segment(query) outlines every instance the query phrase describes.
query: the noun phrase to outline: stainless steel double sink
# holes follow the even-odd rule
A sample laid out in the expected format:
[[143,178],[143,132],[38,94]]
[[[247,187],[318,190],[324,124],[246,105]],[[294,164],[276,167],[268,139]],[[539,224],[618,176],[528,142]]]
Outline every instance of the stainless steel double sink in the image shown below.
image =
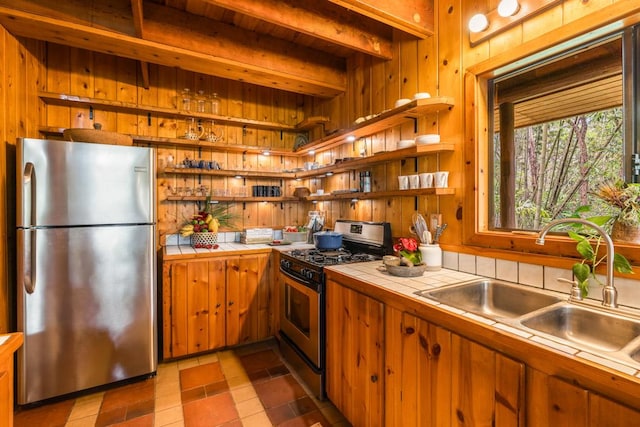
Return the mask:
[[640,319],[623,311],[594,307],[584,304],[569,303],[566,299],[544,290],[517,285],[493,279],[483,279],[446,286],[441,288],[416,292],[417,295],[520,329],[533,334],[566,344],[574,348],[603,356],[610,359],[640,364]]

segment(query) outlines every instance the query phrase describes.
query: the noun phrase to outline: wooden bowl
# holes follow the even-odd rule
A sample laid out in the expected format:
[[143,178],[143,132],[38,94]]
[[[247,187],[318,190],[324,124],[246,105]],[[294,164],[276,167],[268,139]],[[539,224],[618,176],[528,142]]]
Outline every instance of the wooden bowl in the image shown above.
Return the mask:
[[115,132],[85,128],[70,128],[63,131],[63,135],[64,139],[70,141],[83,142],[107,144],[120,145],[133,145],[133,138],[129,135],[122,134]]

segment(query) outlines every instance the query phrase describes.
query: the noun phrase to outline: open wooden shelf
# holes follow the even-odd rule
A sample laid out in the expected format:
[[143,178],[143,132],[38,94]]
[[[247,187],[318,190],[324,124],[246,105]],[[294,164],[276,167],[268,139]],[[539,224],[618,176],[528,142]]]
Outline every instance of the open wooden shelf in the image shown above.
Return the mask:
[[439,144],[420,145],[392,151],[378,153],[368,157],[357,158],[332,165],[306,171],[295,172],[295,178],[306,178],[322,176],[330,172],[334,174],[353,170],[362,169],[373,165],[385,163],[390,161],[430,155],[439,153],[452,152],[455,148],[454,144],[446,143],[437,143]]
[[237,126],[245,126],[258,129],[292,132],[300,132],[308,130],[315,126],[320,125],[329,121],[328,117],[318,116],[310,117],[293,126],[281,123],[241,118],[237,117],[217,115],[206,113],[200,113],[189,111],[183,111],[173,108],[160,107],[117,101],[47,92],[39,92],[39,97],[48,104],[66,106],[81,105],[87,108],[91,107],[109,111],[125,112],[136,114],[146,113],[166,117],[174,117],[180,119],[192,117],[199,119],[212,120],[212,119],[221,124]]
[[394,197],[438,195],[436,196],[451,195],[455,194],[455,188],[426,188],[424,189],[398,190],[382,191],[374,191],[365,193],[361,192],[353,192],[333,194],[313,195],[306,197],[305,200],[310,201],[330,201],[338,199],[356,199],[360,200],[369,199],[374,199]]
[[[211,201],[240,202],[268,202],[266,203],[275,202],[299,202],[301,199],[294,197],[262,197],[240,196],[217,196],[213,195],[209,197]],[[182,201],[193,202],[206,201],[206,196],[169,196],[164,200],[173,201]]]
[[159,172],[167,174],[194,175],[218,176],[223,177],[234,177],[239,176],[245,178],[249,177],[254,178],[290,179],[294,179],[295,175],[292,173],[251,170],[210,170],[195,168],[165,168]]
[[307,154],[311,150],[327,150],[343,144],[348,143],[347,138],[352,137],[356,139],[361,138],[385,131],[387,129],[404,123],[410,120],[416,120],[420,117],[430,113],[434,113],[445,110],[450,110],[453,106],[453,98],[449,97],[435,97],[431,98],[414,100],[402,106],[386,111],[375,117],[351,128],[311,142],[299,148],[296,152]]

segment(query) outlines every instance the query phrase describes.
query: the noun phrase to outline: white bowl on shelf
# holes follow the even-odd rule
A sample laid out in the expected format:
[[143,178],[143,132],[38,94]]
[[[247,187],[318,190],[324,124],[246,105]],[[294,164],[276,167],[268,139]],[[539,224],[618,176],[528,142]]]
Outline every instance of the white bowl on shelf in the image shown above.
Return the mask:
[[415,138],[416,145],[417,144],[425,145],[428,144],[436,144],[440,142],[440,135],[438,134],[423,134],[425,135],[420,135]]
[[394,106],[397,108],[402,106],[411,102],[413,100],[406,98],[402,98],[404,99],[399,99],[395,102]]
[[399,149],[411,147],[415,146],[416,142],[413,140],[399,140],[397,146]]
[[421,92],[414,94],[413,100],[414,99],[426,99],[431,97],[430,93],[426,92]]

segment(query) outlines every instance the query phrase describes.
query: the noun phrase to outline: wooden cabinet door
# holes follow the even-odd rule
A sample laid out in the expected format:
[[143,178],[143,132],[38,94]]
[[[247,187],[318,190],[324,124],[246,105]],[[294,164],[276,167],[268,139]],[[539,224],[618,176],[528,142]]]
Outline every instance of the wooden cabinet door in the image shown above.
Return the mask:
[[525,367],[523,363],[515,361],[497,352],[452,333],[452,389],[451,426],[492,426],[501,427],[524,426],[524,389]]
[[384,377],[383,373],[384,341],[384,308],[383,304],[371,298],[342,286],[328,279],[326,293],[327,359],[327,394],[329,398],[353,426],[383,426],[383,407]]
[[226,340],[228,346],[255,341],[272,336],[270,307],[273,293],[270,272],[269,254],[235,256],[227,259],[227,286],[226,319],[227,323]]
[[13,352],[8,356],[0,360],[0,427],[11,427],[13,424],[13,377],[12,379],[13,371]]
[[225,314],[224,310],[225,294],[225,261],[218,259],[194,260],[166,263],[163,284],[163,353],[164,357],[177,357],[213,349],[225,346]]
[[543,424],[552,426],[589,427],[617,427],[636,426],[640,425],[640,412],[601,396],[595,393],[556,377],[550,376],[547,379],[548,396],[547,407],[548,420]]
[[451,408],[451,333],[412,315],[386,306],[385,321],[385,426],[425,427],[450,425]]

